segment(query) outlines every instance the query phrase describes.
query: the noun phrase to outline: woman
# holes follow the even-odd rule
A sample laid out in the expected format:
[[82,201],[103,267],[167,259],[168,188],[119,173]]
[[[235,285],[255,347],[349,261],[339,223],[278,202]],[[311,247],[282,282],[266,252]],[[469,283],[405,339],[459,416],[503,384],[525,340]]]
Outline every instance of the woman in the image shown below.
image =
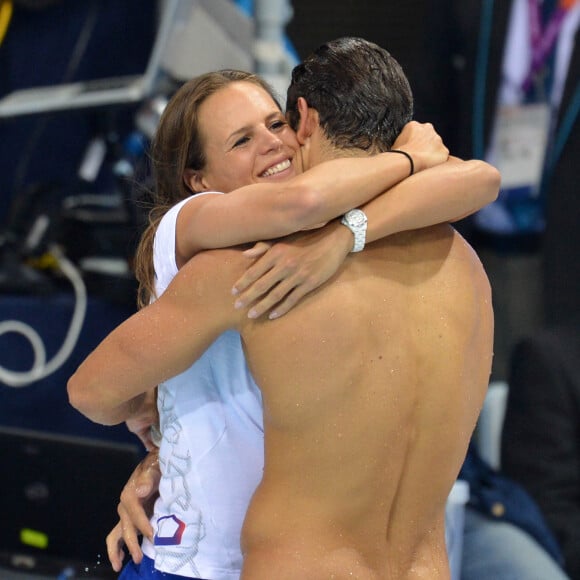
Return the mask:
[[[188,257],[210,246],[220,247],[261,238],[270,238],[313,226],[341,214],[403,178],[410,170],[405,156],[385,154],[366,159],[339,159],[297,177],[289,162],[296,161],[297,145],[276,103],[254,76],[230,72],[206,75],[185,85],[172,101],[160,123],[153,151],[159,193],[164,196],[165,206],[155,214],[138,256],[144,275],[142,300],[155,293],[160,294]],[[162,478],[155,518],[157,530],[154,546],[146,539],[143,549],[161,571],[190,577],[236,578],[242,562],[238,542],[245,509],[261,475],[262,448],[260,395],[245,367],[238,335],[226,332],[189,371],[161,385],[158,404],[163,435],[160,452]],[[465,175],[454,169],[444,183],[439,172],[433,181],[454,203],[442,203],[432,188],[418,187],[421,193],[414,198],[415,207],[435,209],[453,207],[454,212],[413,222],[404,211],[394,212],[403,229],[436,223],[474,210],[473,199],[465,200],[465,177],[474,177],[472,195],[485,204],[494,192],[486,165],[466,166]],[[326,238],[316,229],[310,236],[333,251],[315,285],[327,279],[352,248],[352,234],[337,222],[328,223]],[[370,240],[398,230],[377,200],[368,206]],[[448,157],[445,149],[427,153],[412,149],[412,141],[405,144],[418,169]],[[222,188],[232,190],[250,182],[258,184],[226,195],[199,195],[190,200],[184,197],[192,191]],[[408,209],[413,188],[403,183],[388,194]],[[109,552],[114,565],[118,567],[121,525],[109,540]],[[148,263],[155,231],[155,289]],[[160,217],[177,196],[184,200]],[[126,569],[127,577],[134,577],[134,570]],[[144,565],[152,571],[150,559]],[[379,217],[373,213],[380,206]]]

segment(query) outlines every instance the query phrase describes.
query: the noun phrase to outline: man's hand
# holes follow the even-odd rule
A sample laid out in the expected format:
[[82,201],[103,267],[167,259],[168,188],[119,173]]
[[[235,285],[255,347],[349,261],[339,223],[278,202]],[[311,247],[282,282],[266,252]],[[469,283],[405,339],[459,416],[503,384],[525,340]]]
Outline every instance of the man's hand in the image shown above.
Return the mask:
[[156,450],[149,453],[136,468],[122,491],[118,508],[119,521],[106,538],[107,552],[113,569],[117,572],[121,571],[124,555],[123,546],[126,546],[134,562],[139,563],[142,559],[142,553],[139,540],[140,533],[153,542],[153,530],[149,520],[158,491],[161,474],[158,461],[158,453]]
[[256,318],[271,310],[268,318],[275,319],[286,313],[306,295],[326,282],[338,269],[352,248],[353,242],[352,233],[335,220],[323,228],[300,233],[287,237],[273,245],[261,242],[245,252],[248,257],[257,259],[234,285],[233,293],[237,296],[235,308],[243,308],[257,301],[248,312],[249,318]]
[[155,449],[158,442],[154,441],[151,435],[151,428],[158,425],[159,419],[158,411],[156,402],[157,400],[157,389],[145,393],[138,411],[131,418],[126,421],[126,425],[129,431],[135,434],[141,441],[147,451],[151,451]]
[[410,154],[413,159],[416,172],[429,168],[447,161],[449,154],[449,150],[445,146],[441,138],[430,123],[419,123],[415,121],[407,123],[391,148],[403,150]]

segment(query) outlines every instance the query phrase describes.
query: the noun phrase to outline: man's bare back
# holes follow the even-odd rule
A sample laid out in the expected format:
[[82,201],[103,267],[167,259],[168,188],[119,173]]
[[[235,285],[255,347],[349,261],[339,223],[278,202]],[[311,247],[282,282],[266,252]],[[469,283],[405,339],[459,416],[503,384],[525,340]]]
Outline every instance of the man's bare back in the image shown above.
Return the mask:
[[493,318],[489,285],[481,264],[470,247],[447,225],[405,233],[371,245],[355,258],[348,260],[336,278],[279,321],[246,322],[241,329],[249,364],[264,398],[265,474],[250,506],[243,530],[244,569],[241,578],[263,580],[340,578],[374,579],[449,578],[444,535],[444,504],[462,463],[488,384],[492,353]]

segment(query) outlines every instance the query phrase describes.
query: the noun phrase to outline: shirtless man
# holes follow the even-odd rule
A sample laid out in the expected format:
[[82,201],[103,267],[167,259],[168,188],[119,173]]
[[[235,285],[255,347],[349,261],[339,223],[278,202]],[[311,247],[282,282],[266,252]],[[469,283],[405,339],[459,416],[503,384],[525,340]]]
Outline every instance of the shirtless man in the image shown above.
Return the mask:
[[[433,579],[449,577],[444,531],[444,505],[463,460],[487,387],[491,365],[493,325],[490,288],[482,266],[471,248],[450,226],[442,225],[396,235],[372,244],[354,258],[348,258],[335,276],[286,315],[278,320],[252,319],[232,306],[231,287],[248,265],[238,249],[202,252],[185,265],[164,294],[109,335],[69,381],[71,403],[96,422],[117,423],[130,417],[143,392],[186,369],[222,332],[235,327],[241,334],[250,368],[262,392],[264,409],[265,455],[264,476],[248,509],[242,536],[244,559],[242,578],[254,580],[327,579]],[[363,41],[346,39],[329,43],[296,69],[287,104],[300,119],[298,135],[304,144],[305,167],[342,155],[368,155],[377,149],[370,136],[361,130],[363,141],[335,142],[332,123],[341,120],[341,114],[320,117],[316,100],[336,93],[338,107],[357,103],[360,78],[374,53],[376,74],[384,74],[395,93],[406,83],[398,66],[384,50]],[[309,95],[313,75],[319,80],[340,65],[339,86]]]

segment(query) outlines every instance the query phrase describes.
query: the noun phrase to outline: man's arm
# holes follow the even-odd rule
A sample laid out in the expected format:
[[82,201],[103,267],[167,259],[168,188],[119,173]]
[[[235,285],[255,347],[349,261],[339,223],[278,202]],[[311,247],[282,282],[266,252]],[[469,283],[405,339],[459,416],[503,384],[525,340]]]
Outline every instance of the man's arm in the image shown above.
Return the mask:
[[183,372],[193,364],[220,334],[237,325],[240,315],[233,308],[230,291],[231,285],[243,269],[243,260],[238,250],[224,250],[220,252],[201,253],[187,263],[160,298],[131,317],[109,334],[85,360],[69,380],[67,386],[70,404],[92,420],[104,424],[117,424],[131,418],[140,408],[144,394],[166,380]]
[[136,467],[122,491],[117,510],[120,520],[107,536],[106,541],[108,556],[113,568],[117,573],[121,570],[123,560],[125,556],[124,545],[135,563],[140,563],[142,559],[142,554],[139,536],[141,534],[153,542],[153,530],[149,520],[149,517],[153,511],[154,502],[158,495],[159,482],[161,477],[157,451],[151,451]]

